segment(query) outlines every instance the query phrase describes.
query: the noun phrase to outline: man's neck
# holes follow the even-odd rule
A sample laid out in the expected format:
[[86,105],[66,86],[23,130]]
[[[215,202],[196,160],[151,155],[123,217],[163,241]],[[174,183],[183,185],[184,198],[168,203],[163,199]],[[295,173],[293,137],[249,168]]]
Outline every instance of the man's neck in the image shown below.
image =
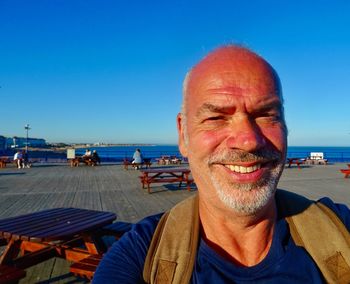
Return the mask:
[[265,208],[255,215],[248,215],[239,214],[229,209],[225,210],[214,207],[207,203],[200,200],[199,207],[199,211],[201,222],[201,234],[207,244],[219,254],[238,265],[245,266],[252,266],[257,264],[263,260],[267,255],[272,243],[273,233],[276,220],[276,208],[274,198]]

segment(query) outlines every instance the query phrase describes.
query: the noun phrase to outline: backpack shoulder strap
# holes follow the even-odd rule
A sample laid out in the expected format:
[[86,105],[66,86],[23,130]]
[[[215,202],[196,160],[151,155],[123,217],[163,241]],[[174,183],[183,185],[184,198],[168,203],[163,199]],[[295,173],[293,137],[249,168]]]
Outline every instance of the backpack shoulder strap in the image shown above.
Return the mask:
[[[328,283],[346,284],[350,282],[350,234],[343,223],[333,211],[321,203],[312,201],[300,195],[282,190],[276,190],[276,202],[278,210],[289,224],[291,235],[296,245],[304,247],[316,263],[321,272]],[[189,283],[193,270],[198,243],[199,233],[198,196],[196,195],[180,203],[163,215],[154,233],[144,266],[143,276],[146,283],[161,284],[174,283],[178,284]]]
[[277,190],[276,195],[276,201],[278,209],[286,219],[289,225],[292,238],[297,245],[304,247],[316,263],[328,283],[350,283],[350,234],[345,226],[334,212],[326,206],[319,202],[314,202],[302,196],[289,192],[281,190]]
[[199,234],[198,196],[195,195],[179,203],[168,212],[164,214],[159,222],[152,239],[145,261],[143,276],[146,283],[162,284],[175,283],[180,284],[189,283],[191,278],[196,256],[198,244]]

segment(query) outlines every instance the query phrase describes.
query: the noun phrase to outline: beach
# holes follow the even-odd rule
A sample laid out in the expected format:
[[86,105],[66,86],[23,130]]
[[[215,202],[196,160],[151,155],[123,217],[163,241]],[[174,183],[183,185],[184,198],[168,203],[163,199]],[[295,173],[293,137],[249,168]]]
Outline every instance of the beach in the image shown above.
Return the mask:
[[[115,163],[104,164],[95,167],[81,166],[72,168],[65,163],[57,164],[35,164],[31,169],[18,169],[11,165],[6,168],[0,170],[0,218],[4,218],[51,208],[64,207],[73,207],[115,212],[118,221],[136,222],[146,216],[165,211],[180,201],[196,193],[195,187],[190,191],[179,189],[176,184],[151,184],[151,194],[148,194],[146,189],[142,189],[139,178],[140,172],[132,169],[126,170],[122,165]],[[303,165],[300,170],[295,166],[285,168],[278,187],[284,189],[299,193],[313,199],[329,196],[333,200],[350,206],[350,178],[345,179],[339,170],[348,166],[344,163],[335,163],[327,165]],[[82,283],[85,282],[69,273],[69,263],[63,259],[54,258],[26,270],[28,275],[20,283]],[[159,165],[152,165],[153,169]]]

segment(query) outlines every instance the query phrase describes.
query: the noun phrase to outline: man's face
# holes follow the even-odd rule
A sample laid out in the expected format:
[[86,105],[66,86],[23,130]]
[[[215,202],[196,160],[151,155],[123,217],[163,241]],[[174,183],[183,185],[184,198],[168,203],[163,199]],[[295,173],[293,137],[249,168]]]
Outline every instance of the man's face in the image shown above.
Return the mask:
[[266,205],[272,198],[283,168],[286,151],[286,130],[282,110],[282,103],[279,94],[280,90],[270,67],[263,60],[252,53],[238,50],[230,52],[224,49],[217,51],[215,55],[204,60],[193,69],[188,85],[185,104],[186,118],[183,122],[180,114],[178,118],[179,136],[179,147],[183,155],[188,157],[192,173],[201,195],[206,200],[214,203],[221,204],[243,214],[253,214]]

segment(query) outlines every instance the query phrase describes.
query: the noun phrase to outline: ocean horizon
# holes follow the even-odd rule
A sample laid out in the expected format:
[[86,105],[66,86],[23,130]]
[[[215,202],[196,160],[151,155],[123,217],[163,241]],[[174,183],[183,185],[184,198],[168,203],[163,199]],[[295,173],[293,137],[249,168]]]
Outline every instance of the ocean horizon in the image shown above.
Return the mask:
[[[134,152],[137,148],[140,149],[144,157],[153,159],[165,155],[181,157],[179,150],[177,145],[167,144],[169,145],[135,145],[117,146],[89,147],[89,149],[97,151],[100,157],[106,160],[122,160],[125,158],[131,158]],[[287,157],[293,157],[304,158],[309,157],[311,152],[322,152],[325,158],[332,162],[343,162],[350,161],[350,147],[338,146],[288,146]],[[80,155],[84,154],[86,148],[79,148],[75,150],[77,154]]]

